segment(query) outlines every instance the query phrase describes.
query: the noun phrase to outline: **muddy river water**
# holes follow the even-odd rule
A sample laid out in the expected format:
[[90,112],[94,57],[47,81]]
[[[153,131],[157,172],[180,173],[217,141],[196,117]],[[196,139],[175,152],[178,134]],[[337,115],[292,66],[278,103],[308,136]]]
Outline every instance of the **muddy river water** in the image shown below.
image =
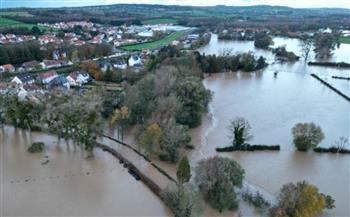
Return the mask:
[[[251,143],[264,144],[279,144],[282,148],[281,152],[227,153],[222,155],[237,160],[246,170],[246,184],[260,190],[273,197],[277,196],[279,190],[284,183],[306,180],[318,186],[321,192],[331,195],[336,201],[336,208],[321,215],[323,216],[350,217],[350,156],[335,154],[300,153],[295,150],[292,144],[291,128],[298,122],[315,122],[321,126],[326,136],[321,146],[330,146],[341,136],[350,137],[350,103],[308,75],[313,72],[325,79],[346,94],[350,95],[350,82],[331,80],[331,75],[349,76],[350,70],[318,67],[308,67],[301,61],[293,64],[272,64],[262,71],[253,73],[219,73],[206,78],[204,85],[214,93],[208,114],[204,115],[202,125],[191,131],[192,141],[196,148],[189,153],[192,167],[201,159],[216,155],[215,147],[229,145],[227,126],[230,120],[238,116],[245,117],[251,124],[254,137]],[[117,160],[107,153],[96,149],[94,159],[86,159],[84,154],[80,149],[62,142],[58,145],[55,137],[41,133],[30,133],[7,126],[0,130],[1,194],[1,214],[5,216],[113,216],[171,216],[170,212],[160,200],[141,182],[137,182]],[[199,50],[208,54],[219,54],[225,49],[231,49],[235,52],[255,51],[258,55],[263,55],[272,63],[273,57],[270,52],[255,50],[252,42],[219,41],[214,34],[210,43]],[[111,146],[130,158],[146,173],[153,178],[163,187],[167,185],[167,181],[135,155],[110,141],[103,139],[102,142]],[[343,45],[335,51],[332,60],[350,62],[350,45]],[[295,39],[274,38],[275,46],[286,44],[288,50],[299,52],[299,41]],[[34,141],[45,141],[46,145],[45,153],[40,154],[28,154],[26,148]],[[202,216],[235,216],[232,212],[219,213],[205,206]],[[240,204],[243,216],[260,216],[244,204]],[[159,162],[158,163],[175,177],[175,166]],[[279,72],[277,77],[273,76],[275,71]],[[132,144],[132,139],[128,136],[127,140]]]

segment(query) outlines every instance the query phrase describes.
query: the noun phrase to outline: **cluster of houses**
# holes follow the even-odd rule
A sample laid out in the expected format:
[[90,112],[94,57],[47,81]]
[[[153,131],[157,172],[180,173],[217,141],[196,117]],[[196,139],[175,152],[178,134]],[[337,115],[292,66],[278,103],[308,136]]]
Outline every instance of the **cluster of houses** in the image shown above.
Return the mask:
[[55,29],[59,29],[66,30],[64,29],[74,28],[76,26],[80,26],[84,28],[92,29],[94,26],[94,24],[90,22],[84,21],[74,21],[70,22],[61,22],[52,24],[46,23],[40,23],[37,25],[41,26]]
[[31,61],[30,61],[22,63],[17,69],[11,64],[0,65],[0,74],[5,73],[23,72],[27,72],[32,71],[38,69],[48,69],[57,68],[65,66],[70,66],[74,64],[71,61],[67,60],[44,60],[41,62],[39,62],[35,60]]
[[11,43],[18,43],[25,42],[29,41],[36,40],[36,37],[34,36],[23,35],[7,34],[0,34],[0,46],[1,44],[3,45]]
[[21,98],[27,97],[29,95],[34,94],[38,94],[38,93],[42,94],[46,91],[48,91],[59,88],[62,89],[68,89],[72,87],[80,87],[88,82],[92,81],[92,77],[85,71],[81,70],[74,71],[70,73],[66,76],[60,75],[54,70],[50,70],[36,75],[29,73],[22,73],[17,75],[6,85],[0,85],[0,94],[7,94],[8,91],[11,91],[16,94]]

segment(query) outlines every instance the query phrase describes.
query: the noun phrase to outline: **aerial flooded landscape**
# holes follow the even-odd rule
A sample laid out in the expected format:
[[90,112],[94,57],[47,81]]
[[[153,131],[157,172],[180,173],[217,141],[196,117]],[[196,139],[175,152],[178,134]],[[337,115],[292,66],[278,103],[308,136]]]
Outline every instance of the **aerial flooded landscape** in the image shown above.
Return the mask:
[[144,0],[138,1],[107,0],[69,1],[18,1],[2,0],[0,11],[0,216],[68,216],[249,217],[350,217],[350,3],[342,0],[325,1],[219,0],[215,2],[203,0],[161,1]]

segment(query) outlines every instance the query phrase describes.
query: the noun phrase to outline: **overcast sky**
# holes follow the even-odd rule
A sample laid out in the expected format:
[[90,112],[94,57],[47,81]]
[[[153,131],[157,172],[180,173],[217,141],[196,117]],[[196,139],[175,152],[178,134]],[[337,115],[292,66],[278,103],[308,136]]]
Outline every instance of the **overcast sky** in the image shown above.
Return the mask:
[[50,7],[73,6],[96,5],[105,4],[128,3],[136,3],[143,4],[141,3],[152,4],[180,5],[194,5],[198,6],[219,5],[217,4],[238,6],[247,5],[256,5],[260,4],[277,5],[287,6],[300,8],[317,7],[335,7],[350,8],[350,0],[0,0],[1,4],[0,6],[4,8],[9,7],[19,7],[23,6],[28,7]]

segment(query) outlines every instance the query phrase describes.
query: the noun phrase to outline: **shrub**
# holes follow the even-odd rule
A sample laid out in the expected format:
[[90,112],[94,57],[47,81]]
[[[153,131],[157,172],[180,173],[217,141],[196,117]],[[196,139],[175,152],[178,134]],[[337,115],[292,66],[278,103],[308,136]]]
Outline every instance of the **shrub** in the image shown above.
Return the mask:
[[28,147],[28,152],[33,153],[42,152],[44,148],[44,145],[46,145],[42,142],[34,142],[34,144],[33,142],[29,148]]
[[237,196],[234,189],[235,186],[241,187],[244,176],[244,170],[238,163],[231,159],[217,156],[211,158],[200,161],[196,169],[196,173],[195,180],[199,187],[202,194],[204,198],[212,207],[221,211],[226,209],[233,210],[238,208],[238,203]]
[[166,188],[163,193],[164,200],[165,202],[170,208],[174,213],[176,217],[187,217],[196,216],[200,210],[201,206],[201,200],[197,190],[191,185],[187,184],[185,185],[175,186],[171,186]]
[[270,203],[266,200],[263,197],[259,192],[257,192],[254,194],[247,192],[246,192],[242,194],[242,199],[246,202],[250,203],[251,204],[255,207],[260,209],[264,209],[270,207]]
[[293,141],[297,149],[301,151],[306,151],[310,149],[310,148],[314,148],[324,139],[324,135],[321,128],[313,123],[297,123],[292,129],[292,133],[294,138]]
[[291,183],[284,185],[281,190],[278,200],[278,205],[271,209],[271,217],[279,217],[283,216],[296,217],[302,216],[303,217],[314,217],[318,215],[322,210],[326,209],[330,209],[334,208],[334,201],[331,196],[320,193],[316,187],[310,184],[305,181],[294,184]]
[[248,144],[243,146],[237,147],[231,146],[220,148],[216,148],[216,151],[221,152],[225,152],[242,151],[257,151],[255,150],[262,151],[267,150],[274,151],[278,151],[280,150],[280,146],[278,145],[250,145]]

